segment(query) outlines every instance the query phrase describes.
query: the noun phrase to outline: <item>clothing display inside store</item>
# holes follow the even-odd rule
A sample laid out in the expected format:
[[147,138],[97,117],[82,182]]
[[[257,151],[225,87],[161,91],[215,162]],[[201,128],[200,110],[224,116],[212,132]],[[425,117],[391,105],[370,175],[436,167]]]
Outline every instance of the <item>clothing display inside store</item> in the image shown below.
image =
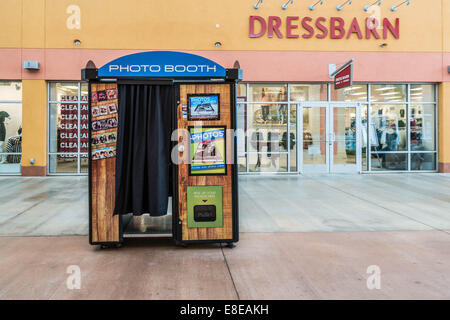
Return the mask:
[[[8,119],[10,119],[10,115],[5,111],[0,111],[0,153],[6,152],[4,145],[5,143],[6,134],[6,130],[5,121]],[[6,158],[5,156],[0,154],[0,163],[4,163],[6,162]]]
[[[19,128],[18,133],[18,135],[14,136],[8,138],[5,152],[8,153],[18,153],[20,154],[22,150],[22,128]],[[7,163],[20,163],[21,159],[21,155],[7,155],[6,160]]]
[[352,119],[351,126],[346,128],[345,131],[345,147],[347,155],[354,155],[356,151],[356,119]]
[[399,114],[391,112],[390,110],[379,108],[378,113],[371,116],[376,132],[378,145],[372,145],[372,151],[378,152],[376,154],[379,161],[379,167],[394,170],[402,170],[405,166],[405,157],[401,154],[393,153],[393,152],[406,150],[407,138],[406,133],[405,114],[404,109],[400,109]]
[[7,129],[10,131],[13,129],[10,125],[7,127],[8,123],[11,124],[10,121],[12,120],[10,115],[5,111],[0,111],[0,153],[4,154],[0,154],[0,164],[20,164],[21,160],[22,142],[22,129],[20,126],[15,135],[7,137]]
[[5,111],[0,111],[0,141],[3,143],[6,137],[6,128],[5,123],[6,119],[10,119],[10,115]]

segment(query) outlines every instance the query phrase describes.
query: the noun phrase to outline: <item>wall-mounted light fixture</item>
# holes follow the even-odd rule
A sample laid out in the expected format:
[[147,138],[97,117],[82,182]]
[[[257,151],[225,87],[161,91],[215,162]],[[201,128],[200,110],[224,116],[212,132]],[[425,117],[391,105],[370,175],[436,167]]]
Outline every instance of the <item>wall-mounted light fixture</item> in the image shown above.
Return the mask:
[[346,1],[341,5],[337,5],[336,9],[339,11],[341,11],[346,4],[350,5],[352,4],[352,0],[348,0]]
[[382,48],[384,48],[388,46],[388,44],[387,43],[383,43],[379,46]]
[[324,0],[323,2],[323,0],[320,0],[315,3],[309,6],[309,8],[312,12],[318,4],[323,5]]
[[79,46],[81,44],[81,40],[77,39],[74,39],[73,42],[76,46]]
[[408,5],[410,5],[410,0],[405,0],[407,1],[404,1],[401,3],[395,6],[393,6],[391,7],[391,11],[393,11],[393,12],[397,10],[397,8],[401,6],[406,3],[406,5],[410,6]]
[[222,43],[220,42],[215,42],[215,46],[217,47],[221,47],[222,45]]
[[288,0],[287,2],[282,4],[281,8],[284,10],[286,10],[288,6],[289,3],[293,4],[294,0]]
[[372,6],[376,5],[381,6],[382,2],[382,0],[378,0],[373,3],[369,5],[364,6],[364,11],[367,12]]
[[258,0],[257,3],[256,3],[253,5],[254,9],[259,9],[261,3],[262,5],[263,1],[264,0]]

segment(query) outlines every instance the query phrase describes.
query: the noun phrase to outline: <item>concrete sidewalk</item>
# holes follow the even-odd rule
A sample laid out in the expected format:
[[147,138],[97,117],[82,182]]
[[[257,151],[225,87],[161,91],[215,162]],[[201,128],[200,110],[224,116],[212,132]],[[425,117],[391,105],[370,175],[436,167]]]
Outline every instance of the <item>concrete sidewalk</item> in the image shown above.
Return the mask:
[[[351,175],[281,176],[239,176],[240,232],[345,232],[409,230],[450,230],[450,175],[436,174],[413,174]],[[88,194],[87,177],[50,177],[40,178],[0,177],[0,236],[29,236],[88,235]]]
[[[291,233],[241,233],[241,240],[235,249],[223,248],[213,245],[198,245],[185,248],[175,247],[170,241],[152,239],[128,241],[122,248],[102,250],[89,246],[87,237],[0,237],[0,299],[450,299],[450,238],[447,233],[439,231],[391,232]],[[66,284],[69,275],[66,269],[72,265],[79,266],[81,273],[81,290],[69,290]],[[381,288],[372,290],[367,289],[367,268],[372,265],[379,266],[381,273]]]
[[327,174],[325,175],[293,176],[240,176],[240,231],[247,232],[342,232],[408,230],[450,230],[450,174],[375,174],[369,175]]
[[50,236],[59,235],[88,235],[88,177],[65,177],[0,177],[0,236],[23,236],[46,235]]

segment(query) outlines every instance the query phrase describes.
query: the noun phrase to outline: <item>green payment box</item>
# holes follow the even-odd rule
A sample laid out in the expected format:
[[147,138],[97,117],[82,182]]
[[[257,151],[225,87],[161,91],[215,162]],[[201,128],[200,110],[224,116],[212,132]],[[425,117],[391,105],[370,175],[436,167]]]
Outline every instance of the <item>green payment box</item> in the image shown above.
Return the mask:
[[187,206],[188,228],[221,227],[223,227],[223,214],[222,191],[222,186],[187,186]]

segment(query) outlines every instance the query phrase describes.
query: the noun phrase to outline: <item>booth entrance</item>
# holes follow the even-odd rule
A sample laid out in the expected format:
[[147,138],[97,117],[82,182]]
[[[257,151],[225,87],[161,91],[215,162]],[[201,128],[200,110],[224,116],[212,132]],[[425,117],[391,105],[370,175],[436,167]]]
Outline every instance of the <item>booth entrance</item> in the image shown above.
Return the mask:
[[304,102],[299,105],[299,125],[300,129],[303,133],[303,145],[303,152],[300,153],[303,159],[303,173],[357,173],[361,171],[361,120],[360,107],[358,103],[348,103]]
[[214,62],[199,56],[177,52],[143,52],[119,58],[98,69],[90,64],[82,72],[83,78],[89,81],[90,139],[89,181],[90,189],[90,243],[106,246],[120,244],[128,237],[162,235],[172,237],[176,243],[211,242],[232,244],[238,241],[238,216],[236,154],[236,144],[233,132],[235,127],[235,87],[241,73],[238,69],[226,69]]

